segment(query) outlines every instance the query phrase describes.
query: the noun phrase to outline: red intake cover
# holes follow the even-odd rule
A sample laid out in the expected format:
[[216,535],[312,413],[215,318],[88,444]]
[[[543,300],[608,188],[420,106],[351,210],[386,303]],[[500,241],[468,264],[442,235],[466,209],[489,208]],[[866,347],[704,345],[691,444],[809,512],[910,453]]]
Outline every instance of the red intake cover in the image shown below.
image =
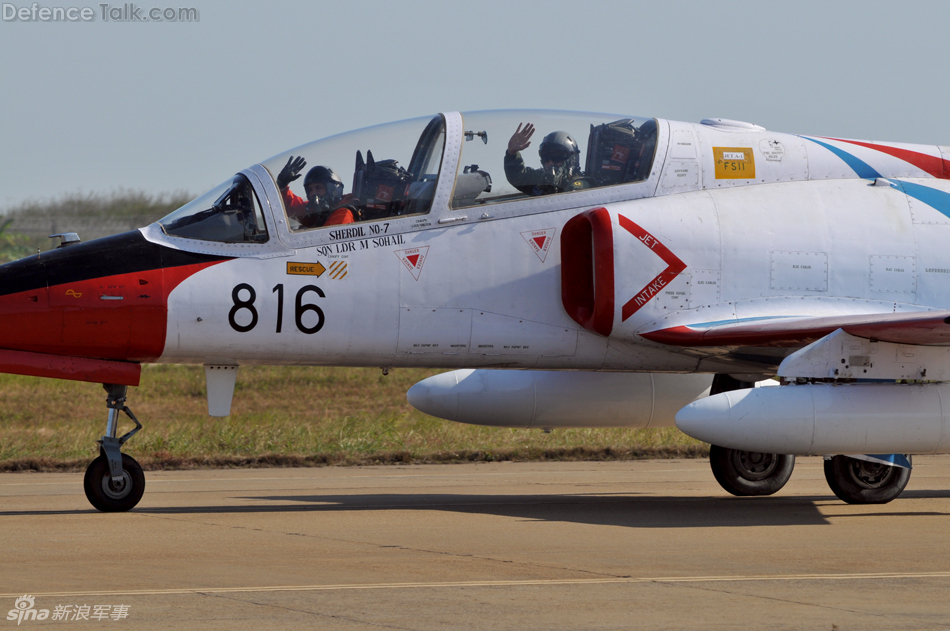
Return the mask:
[[587,330],[608,337],[612,330],[614,315],[614,270],[613,237],[610,215],[606,208],[601,207],[580,213],[566,223],[561,234],[561,269],[562,303],[569,316]]

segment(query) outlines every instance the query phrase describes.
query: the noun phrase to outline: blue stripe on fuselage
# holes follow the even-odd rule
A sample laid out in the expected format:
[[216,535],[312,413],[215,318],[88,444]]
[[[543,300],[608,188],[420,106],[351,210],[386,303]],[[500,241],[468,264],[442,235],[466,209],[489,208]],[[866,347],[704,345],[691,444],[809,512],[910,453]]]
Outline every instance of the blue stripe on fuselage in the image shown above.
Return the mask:
[[870,179],[882,177],[875,169],[865,162],[855,156],[829,144],[804,136],[800,136],[803,138],[819,145],[829,150],[846,163],[861,178]]
[[924,203],[930,206],[949,218],[950,216],[950,193],[918,184],[899,180],[892,180],[890,185],[894,188],[900,190],[907,195]]
[[[950,218],[950,193],[922,185],[899,180],[888,180],[893,188],[900,190],[907,195],[928,205]],[[800,136],[829,150],[846,163],[859,177],[869,179],[883,177],[871,166],[855,156],[829,144],[804,136]]]

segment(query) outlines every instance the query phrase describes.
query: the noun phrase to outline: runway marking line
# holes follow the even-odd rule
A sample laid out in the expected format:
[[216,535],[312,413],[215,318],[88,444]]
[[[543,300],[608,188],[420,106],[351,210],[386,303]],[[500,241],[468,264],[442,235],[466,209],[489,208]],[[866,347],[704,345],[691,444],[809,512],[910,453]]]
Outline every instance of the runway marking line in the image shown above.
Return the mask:
[[[919,573],[811,574],[785,575],[665,577],[645,577],[586,579],[539,579],[484,581],[462,581],[415,583],[392,583],[280,586],[194,588],[112,591],[94,591],[31,593],[33,597],[112,596],[170,595],[214,593],[250,593],[294,591],[340,591],[435,588],[544,586],[618,584],[732,582],[787,581],[844,580],[935,578],[950,578],[950,572],[923,572]],[[15,598],[23,594],[17,593],[0,594],[0,598]]]

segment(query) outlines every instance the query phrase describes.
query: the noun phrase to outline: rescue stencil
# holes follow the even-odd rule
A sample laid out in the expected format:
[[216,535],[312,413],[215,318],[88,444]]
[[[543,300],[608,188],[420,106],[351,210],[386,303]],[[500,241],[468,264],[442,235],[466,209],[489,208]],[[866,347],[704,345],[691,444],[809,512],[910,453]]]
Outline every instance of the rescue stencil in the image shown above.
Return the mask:
[[319,277],[327,270],[320,262],[310,263],[287,262],[287,274],[292,275],[310,275]]

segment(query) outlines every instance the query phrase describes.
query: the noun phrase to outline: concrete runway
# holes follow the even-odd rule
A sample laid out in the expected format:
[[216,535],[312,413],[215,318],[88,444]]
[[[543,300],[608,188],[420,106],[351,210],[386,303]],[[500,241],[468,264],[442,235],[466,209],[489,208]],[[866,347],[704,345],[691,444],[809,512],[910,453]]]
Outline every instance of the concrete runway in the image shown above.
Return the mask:
[[[351,468],[224,470],[147,473],[147,489],[140,506],[128,514],[101,514],[91,510],[82,492],[82,474],[0,474],[0,629],[14,626],[4,615],[22,594],[34,595],[34,609],[49,609],[50,619],[20,624],[119,629],[518,629],[950,629],[950,456],[918,457],[910,483],[902,498],[883,506],[849,506],[835,499],[824,482],[820,458],[800,459],[788,486],[771,499],[731,498],[718,487],[705,460],[587,463],[493,464]],[[67,617],[87,611],[91,620],[52,620],[69,605]]]

